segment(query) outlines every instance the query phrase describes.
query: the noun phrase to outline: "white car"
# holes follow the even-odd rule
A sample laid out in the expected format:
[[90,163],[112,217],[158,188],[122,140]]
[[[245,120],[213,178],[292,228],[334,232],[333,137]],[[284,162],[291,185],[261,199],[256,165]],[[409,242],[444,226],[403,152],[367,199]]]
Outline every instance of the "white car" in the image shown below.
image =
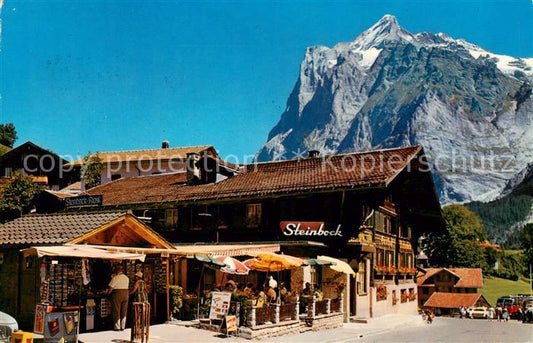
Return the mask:
[[467,313],[468,317],[473,318],[481,318],[485,319],[489,317],[489,311],[487,307],[472,307],[474,308],[469,308],[467,309]]
[[9,339],[11,335],[14,331],[18,330],[18,325],[15,319],[9,315],[3,312],[0,312],[0,342],[9,342]]

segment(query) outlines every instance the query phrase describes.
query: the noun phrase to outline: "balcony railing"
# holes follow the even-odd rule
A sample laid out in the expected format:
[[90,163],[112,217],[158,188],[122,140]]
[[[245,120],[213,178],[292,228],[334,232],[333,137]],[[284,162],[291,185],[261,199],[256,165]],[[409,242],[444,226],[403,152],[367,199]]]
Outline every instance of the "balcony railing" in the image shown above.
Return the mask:
[[330,304],[331,299],[324,299],[326,300],[316,301],[315,310],[315,315],[326,314],[330,313],[328,308]]
[[295,302],[292,303],[265,305],[261,307],[252,306],[251,310],[248,315],[246,326],[253,328],[260,325],[269,324],[277,324],[283,321],[292,320],[297,320],[304,318],[308,319],[312,322],[313,318],[320,315],[335,313],[342,313],[342,306],[343,298],[341,293],[340,298],[334,299],[325,299],[317,302],[316,298],[310,299],[306,302],[307,306],[303,306],[306,312],[302,313],[304,317],[300,317],[300,303],[299,299]]
[[287,304],[280,305],[279,314],[279,320],[281,321],[293,319],[295,316],[297,303],[285,303]]
[[337,312],[341,312],[341,302],[339,298],[335,298],[337,299],[332,299],[330,303],[330,311],[333,313]]
[[269,322],[271,323],[275,323],[276,321],[276,309],[277,305],[263,305],[265,306],[255,308],[255,321],[256,325],[259,325],[264,324]]

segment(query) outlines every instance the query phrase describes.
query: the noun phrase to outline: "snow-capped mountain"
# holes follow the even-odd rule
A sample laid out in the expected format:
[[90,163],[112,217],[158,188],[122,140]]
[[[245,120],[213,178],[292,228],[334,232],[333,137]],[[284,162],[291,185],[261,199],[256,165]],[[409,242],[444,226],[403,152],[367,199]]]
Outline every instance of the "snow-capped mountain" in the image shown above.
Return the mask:
[[318,150],[323,154],[327,154],[411,145],[423,145],[435,169],[435,181],[442,202],[478,200],[489,200],[498,196],[509,179],[533,160],[533,100],[532,96],[533,58],[517,58],[494,54],[461,39],[454,39],[443,33],[436,34],[425,32],[413,34],[400,27],[394,16],[387,15],[351,42],[340,43],[331,48],[320,46],[309,47],[301,64],[298,78],[280,120],[269,134],[267,143],[258,152],[257,157],[260,161],[291,158],[306,150]]

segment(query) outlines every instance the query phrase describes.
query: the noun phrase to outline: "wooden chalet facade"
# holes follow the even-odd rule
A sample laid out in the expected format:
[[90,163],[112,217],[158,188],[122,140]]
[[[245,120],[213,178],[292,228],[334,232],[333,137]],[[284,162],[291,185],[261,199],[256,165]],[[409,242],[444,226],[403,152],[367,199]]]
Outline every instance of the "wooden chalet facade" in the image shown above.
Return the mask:
[[[142,270],[145,275],[148,296],[154,308],[153,316],[155,320],[164,321],[168,319],[168,278],[171,261],[168,254],[177,254],[174,247],[136,217],[125,211],[100,211],[96,212],[26,215],[4,224],[0,226],[0,308],[5,312],[16,317],[21,328],[25,330],[31,330],[37,304],[46,304],[57,307],[82,305],[82,328],[85,324],[86,304],[94,301],[98,313],[105,307],[106,297],[103,292],[111,279],[112,267],[121,258],[104,260],[83,254],[78,258],[60,253],[62,249],[91,248],[101,252],[130,251],[146,254],[146,258],[142,264],[129,263],[125,269],[131,281],[136,270]],[[57,255],[50,257],[37,254],[28,255],[21,250],[34,247],[60,251]],[[90,285],[82,284],[81,257],[90,261]],[[112,325],[108,314],[97,319],[97,329],[110,329]]]
[[0,188],[3,188],[12,178],[17,173],[27,174],[32,176],[34,182],[44,186],[45,188],[57,191],[72,183],[76,182],[78,178],[78,173],[62,168],[67,161],[56,154],[52,152],[40,147],[33,143],[28,141],[0,155]]
[[[69,209],[75,211],[121,209],[131,210],[168,240],[175,243],[200,242],[210,243],[278,241],[287,253],[303,257],[315,257],[320,253],[345,260],[358,272],[356,277],[346,279],[346,312],[356,317],[370,317],[393,313],[415,313],[417,308],[414,269],[418,238],[425,232],[443,230],[444,226],[439,203],[422,147],[417,146],[368,152],[253,164],[236,169],[234,175],[217,182],[205,183],[192,180],[190,172],[123,178],[89,190],[86,194],[102,196],[102,206]],[[206,172],[201,165],[197,165],[199,176]],[[326,288],[327,280],[322,280]]]
[[459,306],[472,307],[480,300],[484,306],[490,307],[485,299],[478,293],[483,287],[483,276],[481,268],[423,268],[417,280],[419,292],[418,300],[420,307],[430,307],[438,310],[442,313],[457,313]]

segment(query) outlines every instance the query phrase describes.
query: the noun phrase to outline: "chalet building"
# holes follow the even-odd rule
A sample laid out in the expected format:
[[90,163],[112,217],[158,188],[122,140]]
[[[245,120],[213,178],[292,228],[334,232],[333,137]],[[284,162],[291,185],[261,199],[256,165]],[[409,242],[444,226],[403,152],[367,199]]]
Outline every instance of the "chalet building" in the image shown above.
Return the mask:
[[[79,170],[82,166],[88,162],[95,163],[103,163],[103,168],[101,174],[101,184],[105,184],[121,178],[153,175],[179,172],[184,173],[186,169],[187,156],[192,155],[199,159],[206,158],[210,160],[219,160],[216,150],[211,146],[179,147],[170,149],[168,141],[163,141],[161,149],[134,150],[130,151],[100,152],[94,154],[85,159],[80,159],[65,165],[65,167]],[[85,180],[82,180],[81,189],[85,191]],[[218,178],[226,177],[222,170]],[[229,168],[230,164],[220,162]]]
[[[415,256],[418,238],[425,232],[444,230],[444,225],[439,204],[422,146],[409,147],[322,157],[315,154],[308,158],[253,164],[231,170],[214,157],[215,170],[223,170],[224,178],[202,176],[214,172],[205,168],[194,155],[189,155],[188,168],[183,172],[122,178],[88,190],[84,196],[102,197],[99,206],[71,207],[73,211],[128,209],[147,222],[169,241],[176,243],[278,242],[284,252],[301,257],[315,257],[319,254],[334,256],[347,262],[357,271],[357,275],[346,279],[344,308],[349,315],[359,317],[375,317],[391,313],[416,313]],[[329,292],[327,275],[313,274],[311,280],[322,285],[324,292]]]
[[34,182],[42,185],[46,188],[52,190],[57,191],[73,183],[77,180],[77,174],[63,169],[63,165],[68,162],[52,152],[40,147],[33,143],[28,141],[6,152],[0,156],[0,184],[3,188],[16,173],[31,175]]
[[[36,305],[43,304],[59,307],[82,306],[82,326],[85,326],[88,305],[93,302],[100,313],[106,306],[106,297],[103,293],[110,281],[112,270],[112,263],[118,263],[123,257],[118,251],[132,251],[146,256],[142,264],[149,298],[154,307],[153,318],[163,320],[168,320],[167,284],[169,279],[164,277],[171,261],[167,262],[169,255],[175,253],[174,247],[133,215],[125,211],[101,211],[95,212],[44,214],[33,214],[23,216],[0,226],[0,308],[5,312],[16,317],[21,328],[27,330],[32,330]],[[82,282],[81,262],[82,258],[90,261],[90,286]],[[96,325],[105,325],[99,329],[111,329],[110,315],[100,315],[95,321]],[[141,264],[130,263],[126,270],[131,280]],[[27,249],[37,250],[36,254],[26,254]]]
[[486,300],[478,293],[483,286],[482,268],[424,268],[421,275],[417,278],[419,294],[418,298],[420,307],[429,307],[435,309],[439,312],[445,314],[457,312],[460,306],[468,307],[477,306],[489,306]]

